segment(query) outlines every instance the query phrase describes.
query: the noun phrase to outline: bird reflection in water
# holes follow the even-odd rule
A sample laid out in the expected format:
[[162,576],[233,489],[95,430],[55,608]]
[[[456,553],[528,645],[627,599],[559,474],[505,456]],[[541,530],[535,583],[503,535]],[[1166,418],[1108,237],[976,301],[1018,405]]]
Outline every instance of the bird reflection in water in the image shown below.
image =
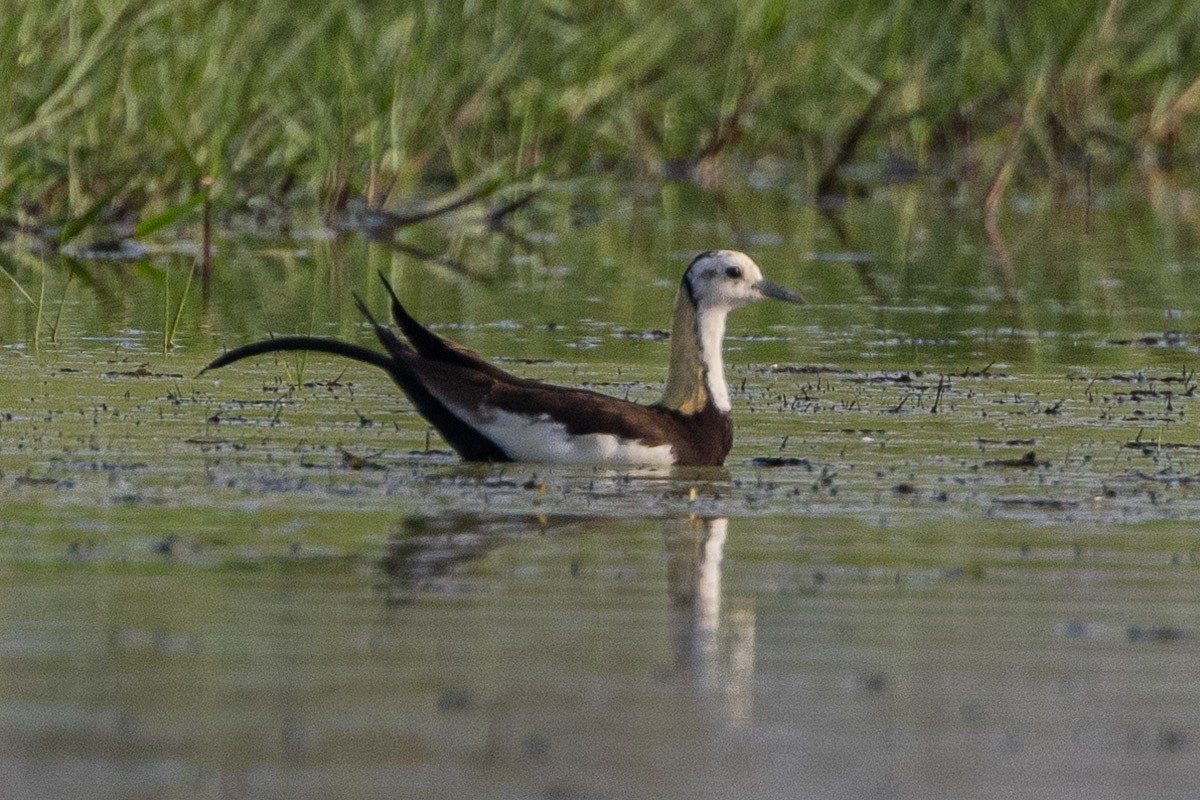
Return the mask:
[[727,518],[691,518],[664,522],[668,556],[667,585],[672,611],[672,631],[676,668],[687,674],[698,689],[721,698],[725,718],[735,725],[746,725],[752,721],[755,632],[755,611],[752,602],[743,598],[729,598],[723,610],[722,565],[729,522]]
[[[752,722],[756,611],[750,598],[725,598],[722,587],[722,569],[729,519],[691,516],[661,520],[666,556],[666,587],[669,606],[673,674],[685,678],[701,695],[718,700],[721,716],[729,723],[741,727]],[[384,574],[386,597],[391,604],[409,604],[423,595],[458,593],[463,582],[471,581],[471,565],[497,548],[515,545],[518,541],[555,536],[604,535],[623,522],[609,518],[511,515],[484,517],[477,515],[452,515],[433,517],[408,517],[391,537],[380,566]],[[573,573],[579,568],[573,563],[566,568]]]

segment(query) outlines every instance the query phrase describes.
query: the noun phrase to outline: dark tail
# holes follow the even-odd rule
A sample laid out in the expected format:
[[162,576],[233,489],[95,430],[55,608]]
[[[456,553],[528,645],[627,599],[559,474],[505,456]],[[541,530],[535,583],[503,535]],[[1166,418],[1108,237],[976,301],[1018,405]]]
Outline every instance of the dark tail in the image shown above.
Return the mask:
[[290,351],[310,351],[323,352],[348,358],[381,368],[390,373],[393,369],[393,359],[385,355],[361,346],[329,339],[304,336],[290,336],[270,339],[250,344],[228,351],[212,361],[200,373],[226,366],[241,360],[271,352]]
[[397,325],[416,350],[423,356],[437,360],[444,360],[453,363],[457,361],[456,354],[446,341],[423,326],[410,315],[400,302],[392,286],[383,273],[379,271],[379,276],[390,297],[391,313]]
[[[388,373],[422,415],[466,461],[504,462],[512,460],[499,446],[461,420],[425,387],[413,364],[427,354],[416,352],[402,341],[387,327],[378,323],[357,295],[356,303],[373,328],[380,342],[390,353],[385,354],[357,345],[329,339],[305,336],[280,337],[250,344],[228,351],[211,362],[200,373],[226,366],[241,360],[268,353],[286,351],[314,351],[340,356],[381,368]],[[445,342],[404,313],[403,317],[418,331],[417,336],[432,337],[440,347],[449,350]],[[395,308],[400,305],[388,285]],[[401,325],[406,335],[414,336]]]
[[[390,297],[390,307],[393,318],[396,324],[418,354],[427,359],[453,364],[504,380],[511,380],[512,376],[467,349],[445,339],[428,329],[411,316],[401,303],[387,278],[380,271],[379,276]],[[377,330],[381,328],[370,316],[360,302],[360,306]]]
[[273,338],[240,347],[226,353],[211,362],[199,374],[231,364],[244,359],[272,352],[289,351],[314,351],[336,355],[376,366],[390,373],[395,372],[395,356],[412,351],[398,339],[390,329],[378,323],[360,297],[354,293],[355,304],[371,325],[379,341],[389,352],[389,356],[361,346],[330,339],[305,336],[293,336]]

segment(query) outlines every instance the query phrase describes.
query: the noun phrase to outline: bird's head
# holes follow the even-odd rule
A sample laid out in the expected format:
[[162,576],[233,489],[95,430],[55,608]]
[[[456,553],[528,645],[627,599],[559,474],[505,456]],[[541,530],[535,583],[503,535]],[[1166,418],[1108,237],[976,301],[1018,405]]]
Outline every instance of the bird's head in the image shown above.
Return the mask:
[[806,302],[801,295],[764,279],[760,268],[750,257],[741,252],[728,250],[715,250],[700,254],[692,262],[685,273],[683,281],[689,296],[698,311],[719,309],[729,311],[768,297],[799,304]]

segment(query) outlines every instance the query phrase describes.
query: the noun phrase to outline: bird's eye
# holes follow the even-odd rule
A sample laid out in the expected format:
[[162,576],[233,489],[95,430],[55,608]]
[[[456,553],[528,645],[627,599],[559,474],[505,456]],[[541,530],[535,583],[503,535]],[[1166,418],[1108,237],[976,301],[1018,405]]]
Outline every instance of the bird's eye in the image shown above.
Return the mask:
[[725,273],[728,278],[733,279],[741,279],[743,274],[741,268],[736,266],[731,266],[726,268]]

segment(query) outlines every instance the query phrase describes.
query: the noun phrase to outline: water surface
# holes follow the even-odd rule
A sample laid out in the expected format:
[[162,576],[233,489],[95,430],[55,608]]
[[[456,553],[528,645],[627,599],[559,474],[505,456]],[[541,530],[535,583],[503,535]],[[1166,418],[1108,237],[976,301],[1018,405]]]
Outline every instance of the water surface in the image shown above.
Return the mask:
[[[3,262],[43,314],[9,282],[0,287],[0,582],[0,779],[19,797],[731,797],[1191,797],[1197,740],[1197,521],[1200,517],[1200,431],[1195,422],[1197,228],[1180,203],[1145,204],[1133,183],[1085,207],[1073,193],[1034,193],[1007,210],[1004,244],[984,240],[974,211],[927,186],[891,187],[846,207],[833,222],[781,185],[714,198],[687,187],[602,186],[585,197],[550,193],[522,224],[532,248],[455,223],[406,234],[409,241],[448,242],[456,263],[439,267],[352,235],[225,232],[209,296],[187,283],[186,261],[167,252],[132,263],[30,257],[10,242]],[[330,335],[370,344],[350,292],[383,312],[375,269],[389,274],[420,319],[521,374],[653,402],[661,390],[669,344],[663,335],[679,276],[694,251],[723,245],[749,250],[772,279],[804,291],[809,307],[762,304],[731,316],[727,355],[737,437],[726,469],[687,471],[461,465],[380,373],[316,356],[260,359],[196,378],[213,354],[272,332]]]

